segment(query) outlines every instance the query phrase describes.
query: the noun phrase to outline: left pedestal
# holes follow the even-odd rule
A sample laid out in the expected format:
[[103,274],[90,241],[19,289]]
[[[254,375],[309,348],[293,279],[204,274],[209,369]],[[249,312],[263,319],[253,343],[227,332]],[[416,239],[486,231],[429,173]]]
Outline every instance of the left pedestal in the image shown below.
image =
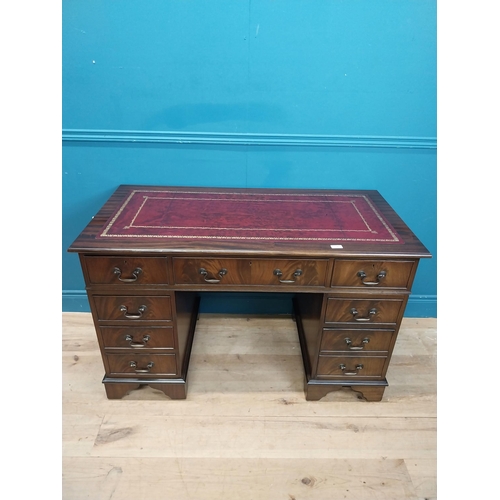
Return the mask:
[[195,292],[174,291],[170,288],[168,276],[168,257],[112,256],[81,256],[82,269],[86,280],[88,296],[105,371],[103,382],[108,399],[119,399],[142,385],[148,385],[163,392],[172,399],[185,399],[187,394],[187,375],[199,304],[199,298]]

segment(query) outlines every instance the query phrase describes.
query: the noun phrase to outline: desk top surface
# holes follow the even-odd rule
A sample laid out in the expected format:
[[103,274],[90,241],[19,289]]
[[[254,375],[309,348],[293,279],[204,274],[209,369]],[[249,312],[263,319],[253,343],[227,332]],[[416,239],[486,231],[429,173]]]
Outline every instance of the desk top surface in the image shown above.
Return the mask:
[[403,255],[422,257],[430,256],[428,251],[377,191],[357,190],[307,190],[173,187],[121,185],[71,246],[69,251],[111,253],[136,252],[202,254],[301,255],[305,256],[366,255]]

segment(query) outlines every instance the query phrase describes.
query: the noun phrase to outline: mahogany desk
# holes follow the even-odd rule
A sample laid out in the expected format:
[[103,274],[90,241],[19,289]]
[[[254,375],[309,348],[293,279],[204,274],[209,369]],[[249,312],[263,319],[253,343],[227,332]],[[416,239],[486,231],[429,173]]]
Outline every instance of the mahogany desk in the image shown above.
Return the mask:
[[68,250],[79,254],[105,371],[103,380],[108,398],[120,398],[143,383],[157,388],[173,399],[186,399],[189,360],[197,319],[200,291],[291,293],[305,372],[305,394],[307,400],[318,400],[328,393],[346,386],[360,393],[369,401],[380,401],[387,383],[385,376],[420,258],[431,257],[428,251],[377,191],[188,188],[121,185]]

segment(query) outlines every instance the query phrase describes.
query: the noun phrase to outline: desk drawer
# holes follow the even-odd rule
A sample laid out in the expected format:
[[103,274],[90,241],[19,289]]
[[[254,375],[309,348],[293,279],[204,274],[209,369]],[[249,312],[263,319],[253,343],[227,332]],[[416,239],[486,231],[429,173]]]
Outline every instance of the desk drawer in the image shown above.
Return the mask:
[[173,258],[174,280],[175,284],[202,284],[207,283],[213,285],[251,285],[284,286],[290,285],[299,286],[319,286],[324,287],[326,283],[327,260],[293,259],[234,259],[230,258],[218,259],[201,259]]
[[174,334],[174,330],[172,326],[158,327],[134,327],[126,326],[124,327],[101,327],[100,329],[105,349],[131,349],[135,350],[154,349],[175,349]]
[[132,375],[140,377],[155,376],[172,376],[176,374],[176,358],[175,354],[139,354],[131,353],[129,354],[110,354],[106,355],[110,371],[110,375]]
[[285,286],[289,285],[300,286],[325,286],[326,282],[326,278],[327,260],[298,259],[257,259],[252,261],[252,284],[261,285],[268,285]]
[[385,364],[387,360],[387,356],[375,356],[353,357],[345,356],[341,357],[329,356],[324,356],[320,355],[318,362],[318,377],[339,378],[351,379],[354,378],[382,378]]
[[249,284],[251,281],[251,268],[250,261],[243,259],[233,259],[229,258],[219,259],[173,258],[174,284],[192,284],[231,285]]
[[410,281],[415,261],[364,260],[335,259],[331,286],[370,288],[385,288],[406,289],[410,289]]
[[330,323],[337,322],[364,325],[371,323],[397,323],[405,303],[405,299],[389,299],[385,298],[361,299],[348,299],[342,298],[328,297],[325,316],[325,322]]
[[332,329],[324,328],[320,348],[322,352],[329,351],[339,351],[347,353],[361,353],[378,351],[387,353],[389,351],[395,331],[390,329],[376,329],[372,328],[354,329]]
[[155,257],[137,257],[133,256],[127,257],[102,257],[86,256],[84,260],[88,273],[89,280],[91,284],[108,284],[128,286],[154,284],[168,284],[167,265],[167,259]]
[[98,296],[94,295],[93,298],[97,315],[99,320],[125,320],[130,322],[144,320],[172,320],[171,296]]

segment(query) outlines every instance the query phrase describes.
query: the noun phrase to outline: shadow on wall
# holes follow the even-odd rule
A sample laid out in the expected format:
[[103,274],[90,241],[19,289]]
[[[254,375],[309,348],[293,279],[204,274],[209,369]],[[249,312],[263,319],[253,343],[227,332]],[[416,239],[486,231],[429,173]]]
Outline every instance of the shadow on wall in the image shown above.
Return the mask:
[[145,125],[146,129],[152,129],[163,128],[173,130],[180,130],[198,124],[202,124],[226,122],[234,122],[236,128],[240,127],[244,128],[247,122],[262,122],[271,123],[275,122],[286,123],[285,119],[286,115],[281,107],[269,104],[249,102],[244,104],[217,104],[207,103],[174,105],[152,115]]

